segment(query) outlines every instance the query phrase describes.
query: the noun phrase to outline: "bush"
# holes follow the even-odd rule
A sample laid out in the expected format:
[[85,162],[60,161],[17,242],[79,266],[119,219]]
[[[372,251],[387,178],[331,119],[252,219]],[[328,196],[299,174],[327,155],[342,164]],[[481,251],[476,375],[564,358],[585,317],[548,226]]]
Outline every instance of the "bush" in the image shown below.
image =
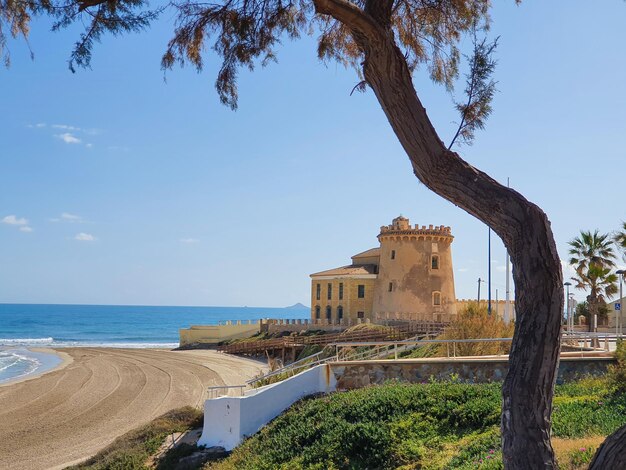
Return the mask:
[[626,343],[620,338],[617,343],[617,349],[616,347],[615,357],[618,365],[610,366],[608,375],[610,383],[617,393],[622,393],[626,392]]
[[[494,313],[489,314],[486,306],[475,303],[471,303],[457,315],[440,339],[465,339],[488,338],[511,338],[514,331],[514,323],[507,324]],[[510,347],[510,343],[487,342],[483,343],[474,343],[456,344],[456,356],[478,356],[487,355],[508,354]],[[439,355],[447,355],[448,348],[445,344],[439,346]]]
[[193,428],[201,426],[203,415],[201,411],[191,407],[186,407],[173,410],[157,418],[151,422],[118,438],[111,444],[90,459],[78,465],[70,468],[76,470],[144,470],[146,462],[160,447],[167,436],[175,432],[181,432]]
[[[225,461],[210,464],[206,468],[225,470],[230,469],[388,469],[469,469],[498,470],[503,469],[499,428],[501,404],[501,384],[471,384],[434,382],[414,385],[393,383],[302,400],[242,444]],[[557,386],[553,418],[553,435],[568,438],[608,435],[626,422],[626,394],[612,395],[606,380],[589,378],[577,383]],[[567,459],[578,462],[588,457],[582,452],[573,452],[570,458],[568,449]]]

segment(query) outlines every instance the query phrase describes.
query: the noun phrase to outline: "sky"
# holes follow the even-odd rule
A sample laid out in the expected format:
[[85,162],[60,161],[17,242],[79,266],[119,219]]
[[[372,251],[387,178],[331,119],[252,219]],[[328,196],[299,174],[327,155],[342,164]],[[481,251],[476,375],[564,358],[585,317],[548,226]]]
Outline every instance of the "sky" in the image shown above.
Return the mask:
[[[358,80],[353,70],[317,61],[315,36],[285,42],[278,52],[278,63],[239,74],[239,109],[234,112],[220,104],[213,85],[220,60],[207,50],[205,70],[199,74],[189,67],[162,73],[159,62],[173,27],[169,13],[144,33],[105,38],[95,45],[91,69],[71,73],[66,62],[81,28],[52,33],[48,19],[34,21],[29,41],[34,61],[24,41],[10,41],[12,65],[0,74],[0,302],[167,305],[280,306],[310,302],[310,273],[348,264],[352,255],[377,245],[378,229],[400,214],[421,225],[451,225],[457,298],[476,298],[477,278],[488,278],[487,226],[428,190],[414,177],[409,163],[372,92],[349,94]],[[567,243],[582,230],[615,231],[626,218],[624,195],[626,116],[625,76],[626,4],[619,0],[598,3],[569,0],[516,3],[512,0],[495,2],[491,35],[499,37],[495,110],[473,145],[458,148],[463,158],[501,182],[507,182],[548,213],[561,258],[567,258]],[[430,82],[424,69],[416,72],[414,82],[419,95],[443,141],[451,140],[457,119],[449,93]],[[492,297],[504,298],[506,251],[495,235],[492,246]]]

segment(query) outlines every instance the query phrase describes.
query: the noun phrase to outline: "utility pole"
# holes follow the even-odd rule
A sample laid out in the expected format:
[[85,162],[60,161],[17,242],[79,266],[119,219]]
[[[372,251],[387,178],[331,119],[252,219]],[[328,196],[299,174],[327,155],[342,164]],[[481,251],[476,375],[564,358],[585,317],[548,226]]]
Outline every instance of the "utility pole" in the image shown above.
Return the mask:
[[567,329],[571,331],[570,328],[570,296],[569,289],[572,284],[569,281],[564,283],[566,287],[567,292],[566,293],[566,305],[567,325]]
[[477,294],[478,300],[478,304],[480,307],[480,298],[481,282],[485,282],[479,277],[478,280],[478,296]]
[[[511,320],[510,309],[510,288],[509,284],[510,280],[510,257],[507,248],[506,251],[506,284],[505,301],[504,320],[505,324],[509,324]],[[510,181],[508,176],[507,179],[507,188],[509,187]]]
[[490,314],[492,313],[491,294],[491,229],[489,226],[488,231],[488,313]]

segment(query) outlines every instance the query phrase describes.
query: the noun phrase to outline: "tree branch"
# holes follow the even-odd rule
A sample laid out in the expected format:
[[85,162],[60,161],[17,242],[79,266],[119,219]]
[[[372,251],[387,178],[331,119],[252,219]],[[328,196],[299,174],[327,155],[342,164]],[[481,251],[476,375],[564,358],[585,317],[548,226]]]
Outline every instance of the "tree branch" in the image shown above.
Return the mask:
[[352,30],[355,34],[369,38],[378,37],[382,32],[378,23],[369,15],[352,3],[345,0],[313,0],[316,13],[330,16],[342,23]]

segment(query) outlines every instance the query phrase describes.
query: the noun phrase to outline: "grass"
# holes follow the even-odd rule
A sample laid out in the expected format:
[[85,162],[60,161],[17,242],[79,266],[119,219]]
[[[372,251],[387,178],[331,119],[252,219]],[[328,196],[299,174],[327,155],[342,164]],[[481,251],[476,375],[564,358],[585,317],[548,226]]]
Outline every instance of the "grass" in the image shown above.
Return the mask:
[[[93,457],[83,463],[69,468],[75,470],[143,470],[148,459],[160,448],[167,436],[175,432],[182,432],[202,425],[203,415],[201,411],[191,407],[186,407],[173,410],[157,418],[151,422],[135,430],[129,432],[120,437]],[[158,466],[162,469],[174,468],[167,464]]]
[[[394,383],[315,398],[302,400],[242,444],[224,461],[209,464],[204,468],[213,470],[246,469],[425,469],[503,469],[499,431],[501,390],[499,384],[476,385],[448,382],[411,385]],[[553,417],[554,447],[562,469],[576,470],[585,468],[604,437],[626,422],[626,394],[616,393],[607,379],[595,378],[557,387]]]

